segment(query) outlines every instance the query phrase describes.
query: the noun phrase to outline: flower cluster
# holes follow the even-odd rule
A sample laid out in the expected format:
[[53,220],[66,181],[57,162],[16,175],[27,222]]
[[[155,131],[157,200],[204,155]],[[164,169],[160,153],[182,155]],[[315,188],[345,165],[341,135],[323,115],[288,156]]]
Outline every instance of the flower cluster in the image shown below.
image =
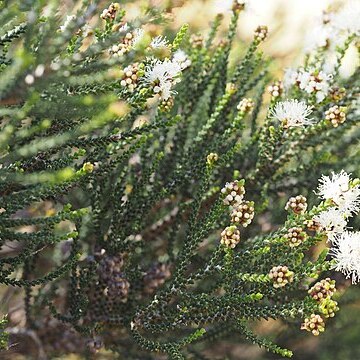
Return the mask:
[[329,91],[329,95],[332,101],[337,102],[341,100],[345,97],[346,93],[346,89],[342,87],[336,86],[332,86]]
[[337,127],[341,124],[345,122],[346,118],[346,107],[338,106],[339,105],[335,105],[331,107],[325,112],[325,120],[329,122],[333,127]]
[[231,248],[235,248],[235,247],[240,241],[240,232],[235,225],[226,227],[222,232],[221,235],[221,241],[220,239],[221,244],[227,247]]
[[310,95],[314,95],[317,102],[319,103],[323,101],[328,95],[330,90],[331,82],[333,75],[321,70],[311,69],[307,70],[303,69],[295,70],[291,69],[287,69],[284,76],[284,86],[288,91],[290,87],[294,85],[303,91]]
[[360,30],[359,23],[360,9],[359,2],[355,0],[346,1],[337,11],[325,11],[322,16],[317,18],[315,22],[308,32],[306,33],[304,46],[305,52],[309,55],[315,52],[318,52],[326,54],[326,58],[323,65],[330,73],[334,71],[336,64],[336,53],[347,47],[346,42],[350,37],[359,35]]
[[317,314],[311,314],[310,318],[305,318],[305,322],[301,325],[301,329],[311,332],[312,332],[313,335],[317,336],[321,333],[325,331],[325,323],[321,316]]
[[284,237],[287,241],[289,246],[292,247],[296,247],[298,246],[305,241],[307,235],[306,234],[301,227],[293,227],[288,230],[288,231],[284,236]]
[[237,108],[239,111],[239,112],[244,114],[249,113],[252,111],[255,105],[253,100],[250,98],[245,98],[241,100],[237,106]]
[[162,263],[156,263],[158,264],[153,264],[150,268],[145,274],[143,278],[144,284],[144,292],[148,294],[151,294],[155,292],[157,288],[164,284],[167,279],[171,276],[170,268],[168,264]]
[[254,202],[250,201],[243,201],[244,195],[245,193],[244,180],[237,180],[230,183],[226,183],[225,187],[220,191],[225,197],[223,201],[225,205],[229,206],[230,212],[231,221],[232,225],[225,228],[221,234],[221,244],[222,244],[228,247],[233,248],[239,243],[240,239],[240,232],[236,226],[242,225],[243,227],[247,227],[252,221],[254,217]]
[[173,55],[173,61],[179,64],[181,70],[185,70],[187,68],[191,66],[191,61],[187,55],[183,50],[177,50]]
[[[312,287],[308,290],[308,294],[313,300],[317,302],[319,312],[326,318],[335,317],[335,312],[339,310],[338,303],[332,299],[332,297],[336,291],[335,284],[335,280],[331,280],[329,277],[318,282]],[[323,332],[325,328],[325,324],[324,320],[321,315],[317,314],[311,314],[310,318],[306,318],[300,329],[310,331],[316,336]]]
[[113,21],[115,19],[116,15],[116,14],[120,8],[120,4],[118,3],[111,3],[108,8],[104,9],[100,16],[103,20],[109,20]]
[[225,196],[224,200],[224,204],[233,207],[240,205],[243,200],[243,199],[245,192],[244,182],[245,181],[241,180],[239,182],[238,180],[228,183],[227,182],[223,188],[222,187],[221,193]]
[[295,213],[296,214],[304,214],[307,208],[307,200],[304,196],[300,195],[297,195],[299,196],[289,198],[288,202],[286,203],[285,210],[289,210]]
[[329,253],[334,258],[335,262],[334,269],[343,273],[347,278],[351,278],[353,284],[360,282],[360,231],[355,232],[344,231],[344,232],[336,235],[332,242],[333,245]]
[[360,211],[360,185],[357,179],[352,181],[350,177],[351,175],[342,170],[340,173],[336,174],[333,172],[331,177],[327,176],[322,176],[319,181],[318,194],[321,199],[327,200],[332,202],[335,206],[338,211],[347,217],[356,214]]
[[327,237],[332,243],[332,247],[330,253],[334,258],[335,263],[334,268],[338,271],[343,272],[347,278],[351,277],[353,283],[360,281],[360,232],[350,232],[346,230],[348,218],[356,214],[360,211],[360,185],[358,179],[352,180],[349,174],[342,170],[339,174],[332,173],[332,177],[322,176],[319,182],[318,195],[323,199],[330,203],[330,207],[312,218],[318,224],[321,231],[325,233]]
[[152,59],[149,65],[147,65],[145,69],[144,80],[145,84],[151,87],[154,93],[160,95],[161,100],[166,100],[170,98],[171,95],[175,93],[171,88],[180,81],[180,77],[182,70],[180,65],[177,61],[173,60],[166,59],[162,61],[158,59]]
[[328,297],[331,297],[336,292],[335,281],[336,280],[332,280],[329,278],[325,278],[315,284],[308,290],[308,294],[316,301],[320,301]]
[[192,46],[192,47],[197,48],[201,48],[203,46],[204,42],[204,37],[202,35],[198,34],[192,34],[190,38],[190,42]]
[[137,85],[140,77],[142,73],[140,70],[139,65],[138,63],[134,63],[124,68],[121,83],[120,81],[121,86],[126,87],[131,92],[133,92]]
[[273,84],[269,85],[267,89],[269,93],[271,96],[272,100],[274,100],[278,98],[282,95],[283,91],[283,85],[282,81],[275,81]]
[[167,48],[169,44],[168,43],[168,39],[167,41],[166,37],[160,35],[158,36],[157,36],[153,39],[152,40],[150,44],[150,48],[155,49],[162,49]]
[[259,43],[266,40],[268,33],[268,27],[264,25],[261,25],[256,28],[254,32],[254,41]]
[[119,57],[123,56],[132,49],[137,46],[138,43],[140,42],[144,35],[144,30],[140,28],[131,32],[127,32],[120,43],[118,44],[114,44],[109,50],[109,52],[112,56]]
[[250,201],[244,201],[232,210],[231,215],[231,222],[235,224],[240,224],[246,227],[251,223],[253,218],[254,218],[254,202]]
[[268,276],[273,283],[273,286],[276,288],[285,287],[288,283],[292,283],[294,278],[294,274],[292,271],[291,272],[287,266],[283,266],[279,265],[281,266],[274,266],[270,271],[268,275]]
[[303,101],[298,101],[296,98],[291,100],[287,100],[283,102],[278,102],[275,106],[271,111],[271,115],[281,123],[284,128],[298,127],[313,124],[313,120],[308,116],[312,113],[312,108]]
[[77,18],[76,17],[75,15],[68,15],[66,18],[66,19],[63,25],[60,26],[59,31],[61,32],[65,32],[71,23],[73,21]]

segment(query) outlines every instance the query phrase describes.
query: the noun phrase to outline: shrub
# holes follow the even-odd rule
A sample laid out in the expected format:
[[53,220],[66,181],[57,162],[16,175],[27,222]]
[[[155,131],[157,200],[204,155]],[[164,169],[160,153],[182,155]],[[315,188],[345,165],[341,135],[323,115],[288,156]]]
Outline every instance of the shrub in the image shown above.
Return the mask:
[[[60,16],[58,2],[38,2],[1,2],[0,71],[1,164],[0,265],[0,284],[19,288],[23,297],[26,319],[24,343],[35,341],[41,352],[53,356],[76,352],[85,355],[103,348],[129,359],[158,358],[158,351],[173,359],[200,358],[205,344],[239,335],[281,356],[290,357],[292,352],[256,335],[252,325],[254,320],[278,318],[318,336],[338,310],[332,268],[343,272],[355,282],[359,279],[359,262],[353,254],[358,248],[359,233],[345,231],[346,224],[359,210],[360,182],[347,172],[358,174],[358,134],[356,100],[359,83],[358,70],[346,80],[339,76],[339,67],[346,51],[355,37],[353,32],[338,25],[345,10],[340,10],[331,24],[345,36],[334,51],[331,44],[308,53],[302,68],[287,71],[284,81],[272,78],[269,68],[271,61],[259,49],[269,33],[266,26],[259,26],[245,52],[230,67],[229,59],[238,19],[245,5],[239,1],[234,2],[231,21],[226,37],[218,42],[215,37],[222,17],[216,17],[207,36],[189,35],[185,24],[171,40],[152,34],[160,15],[150,11],[132,23],[126,22],[126,14],[119,4],[113,3],[103,11],[86,0],[74,15]],[[328,175],[332,169],[336,173],[321,178],[318,190],[320,201],[312,194],[322,173]],[[332,242],[331,255],[325,249],[319,254],[316,245]],[[328,64],[329,51],[335,56],[335,62]]]

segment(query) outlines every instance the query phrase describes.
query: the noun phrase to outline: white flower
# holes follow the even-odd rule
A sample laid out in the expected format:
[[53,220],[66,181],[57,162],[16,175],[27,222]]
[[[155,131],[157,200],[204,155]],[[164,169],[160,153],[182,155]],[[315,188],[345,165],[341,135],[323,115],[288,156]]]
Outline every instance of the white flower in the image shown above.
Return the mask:
[[124,23],[119,29],[119,32],[123,33],[128,32],[129,28],[129,27],[128,23]]
[[323,176],[319,179],[318,194],[323,200],[332,199],[336,204],[340,195],[344,192],[348,191],[349,189],[350,175],[352,174],[347,174],[343,169],[340,173],[336,174],[332,171],[332,177],[327,176]]
[[307,53],[309,53],[320,48],[328,48],[335,49],[336,45],[340,44],[340,42],[343,38],[340,37],[339,31],[335,28],[328,24],[324,25],[325,24],[321,24],[314,27],[306,34],[304,43],[304,48]]
[[316,93],[317,102],[322,102],[327,95],[330,87],[330,81],[333,76],[322,71],[317,72],[314,70],[310,71],[306,71],[302,69],[298,74],[297,80],[299,83],[299,87],[303,90],[310,94],[312,93]]
[[181,73],[181,69],[180,65],[176,62],[166,59],[163,61],[159,60],[155,60],[148,66],[146,68],[144,77],[144,81],[152,86],[155,93],[160,95],[162,100],[166,100],[174,93],[171,89],[173,85],[179,82],[179,77]]
[[145,33],[143,29],[139,28],[138,28],[134,30],[133,34],[133,38],[131,42],[131,46],[134,47],[136,47],[142,39]]
[[177,50],[173,55],[173,61],[178,63],[180,66],[182,70],[183,70],[191,66],[191,61],[188,57],[186,53],[182,50]]
[[64,32],[68,27],[71,22],[76,19],[76,16],[74,15],[68,15],[66,18],[66,19],[63,25],[60,26],[60,32]]
[[333,242],[333,246],[330,251],[329,254],[333,256],[335,261],[334,269],[343,273],[347,278],[351,278],[353,284],[354,284],[360,281],[360,231],[356,232],[344,232],[335,237]]
[[300,101],[292,99],[293,100],[287,100],[283,102],[278,102],[275,107],[271,112],[271,115],[282,123],[284,127],[295,127],[307,125],[312,124],[313,120],[308,118],[312,111],[310,106],[307,105],[304,101]]
[[347,224],[347,223],[342,212],[335,208],[329,208],[328,210],[324,211],[317,215],[313,217],[313,220],[320,225],[322,231],[326,232],[329,241],[333,241],[334,237],[338,234],[343,232]]
[[339,205],[339,209],[344,212],[345,216],[349,216],[357,214],[360,210],[360,187],[356,186],[349,189],[347,192],[343,193],[341,199],[340,197]]
[[295,70],[291,68],[287,68],[286,70],[285,68],[285,75],[284,73],[283,83],[285,90],[289,90],[294,84],[296,84],[298,76],[298,72]]
[[333,15],[332,20],[333,25],[340,30],[347,31],[352,34],[360,35],[360,20],[359,22],[360,14],[360,0],[348,0],[344,6],[339,10],[339,12]]
[[339,210],[346,215],[356,214],[360,209],[360,186],[358,185],[350,188],[349,184],[351,179],[349,173],[348,175],[343,169],[340,173],[336,174],[332,171],[332,177],[322,176],[319,181],[318,194],[322,199],[327,200],[332,200],[337,206]]
[[84,37],[87,37],[93,34],[94,32],[94,31],[90,25],[88,24],[84,24],[81,29],[82,33]]
[[166,48],[168,45],[168,40],[164,37],[160,35],[156,37],[151,41],[150,46],[155,49],[157,49]]

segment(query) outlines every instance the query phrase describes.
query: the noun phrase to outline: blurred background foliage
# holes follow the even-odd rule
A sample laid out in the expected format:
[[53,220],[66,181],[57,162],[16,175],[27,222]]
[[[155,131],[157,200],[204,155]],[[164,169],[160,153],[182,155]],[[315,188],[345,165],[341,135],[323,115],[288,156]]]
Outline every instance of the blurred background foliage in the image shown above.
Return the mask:
[[[249,41],[253,36],[253,30],[258,25],[269,25],[270,36],[261,49],[274,60],[271,68],[275,77],[282,78],[284,68],[298,65],[303,57],[303,50],[306,45],[306,37],[317,18],[321,16],[322,12],[330,8],[335,8],[345,1],[317,0],[250,0],[250,6],[239,24],[235,49],[232,53],[235,62],[237,52],[242,53]],[[285,324],[280,320],[268,320],[256,324],[257,334],[270,338],[283,347],[290,348],[294,351],[293,359],[300,360],[360,359],[360,286],[352,286],[341,299],[341,308],[336,321],[330,323],[325,334],[319,337],[314,337],[299,331],[298,324]],[[171,37],[185,23],[189,24],[191,33],[196,32],[203,34],[208,33],[210,23],[218,13],[223,13],[222,35],[225,34],[230,17],[231,0],[133,0],[129,1],[119,1],[126,9],[128,20],[135,19],[146,11],[160,17],[161,21],[151,24],[153,34],[167,34]],[[231,341],[225,341],[219,346],[206,349],[205,354],[210,359],[278,359],[277,355],[270,354],[254,345],[250,345],[237,334]],[[13,288],[0,288],[0,296],[2,300],[0,307],[0,319],[8,311],[11,322],[20,328],[24,319],[24,311],[21,298],[15,295],[21,291]],[[359,64],[358,52],[355,45],[347,51],[340,73],[345,77],[351,74]],[[28,210],[32,216],[48,216],[56,212],[51,203],[47,202]],[[74,13],[79,6],[77,1],[63,0],[63,11]],[[115,354],[102,351],[91,356],[95,359],[114,359]],[[27,356],[12,353],[10,348],[9,357],[5,359],[26,359]],[[79,359],[78,355],[67,355],[56,359]],[[99,7],[108,7],[109,1],[101,1]],[[346,287],[344,280],[340,279],[339,283]],[[353,227],[357,228],[359,224],[355,223]]]

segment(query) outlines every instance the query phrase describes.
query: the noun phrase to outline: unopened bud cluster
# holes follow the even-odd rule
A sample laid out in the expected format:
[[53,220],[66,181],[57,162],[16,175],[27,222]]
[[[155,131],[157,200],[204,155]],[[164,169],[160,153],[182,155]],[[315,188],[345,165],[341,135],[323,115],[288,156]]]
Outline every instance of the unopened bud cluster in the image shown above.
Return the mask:
[[309,295],[316,301],[320,301],[325,298],[333,296],[333,295],[336,291],[335,284],[335,280],[331,280],[329,277],[318,282],[312,287],[308,290]]
[[120,7],[119,3],[111,3],[108,8],[103,10],[100,16],[103,20],[109,20],[113,21],[115,19],[117,11],[121,8]]
[[160,102],[159,109],[163,112],[169,112],[172,108],[174,105],[174,99],[171,95],[168,99],[164,99]]
[[301,329],[311,332],[312,332],[313,335],[318,336],[320,333],[325,331],[325,323],[321,316],[316,314],[311,314],[311,316],[310,317],[305,319],[304,323],[301,325]]
[[224,204],[230,206],[234,207],[238,205],[242,202],[245,192],[244,181],[239,181],[237,180],[226,184],[224,188],[222,188],[221,193],[225,195],[224,202]]
[[235,12],[239,12],[245,9],[246,3],[245,1],[241,0],[234,0],[233,3],[232,10]]
[[151,294],[157,290],[160,286],[164,284],[167,279],[171,277],[170,267],[168,264],[162,263],[157,263],[152,266],[146,273],[143,278],[144,284],[144,292],[147,294]]
[[[331,298],[336,291],[335,284],[335,280],[331,280],[330,278],[325,278],[318,282],[312,287],[308,290],[308,294],[318,303],[318,307],[319,311],[325,318],[329,318],[334,317],[336,312],[339,310],[338,303]],[[323,319],[320,315],[312,314],[310,318],[306,318],[300,329],[310,331],[316,336],[323,332],[325,328],[325,324]]]
[[136,35],[131,32],[129,32],[125,34],[125,35],[121,42],[121,43],[114,45],[109,49],[109,53],[113,56],[118,57],[120,57],[124,55],[128,52],[130,51],[131,47]]
[[250,98],[245,98],[241,100],[237,106],[238,111],[245,114],[246,113],[251,113],[254,108],[254,101]]
[[254,217],[254,202],[250,201],[244,201],[239,205],[232,210],[231,215],[231,222],[234,224],[238,224],[244,226],[242,227],[247,227],[252,221]]
[[314,220],[315,219],[311,219],[306,221],[305,220],[305,225],[306,225],[308,230],[315,232],[317,232],[321,230],[321,224]]
[[341,88],[337,86],[333,86],[335,87],[330,88],[329,93],[331,100],[337,102],[341,100],[345,97],[346,93],[346,92],[345,88]]
[[236,181],[226,184],[224,188],[220,191],[225,195],[224,204],[230,206],[230,214],[232,225],[226,228],[221,234],[221,244],[222,244],[228,247],[233,248],[239,243],[240,239],[240,232],[236,226],[242,225],[243,227],[247,227],[252,221],[254,217],[254,202],[250,201],[242,201],[245,193],[244,180]]
[[338,106],[339,105],[335,105],[331,107],[325,112],[325,119],[326,121],[331,123],[332,126],[336,128],[337,127],[341,124],[345,122],[346,118],[346,107]]
[[279,265],[281,266],[276,266],[271,269],[268,275],[268,276],[273,283],[273,286],[276,288],[284,287],[285,286],[289,283],[293,282],[294,277],[294,273],[293,272],[289,270],[287,266],[283,266]]
[[300,195],[299,195],[295,197],[290,197],[287,203],[286,202],[285,210],[291,211],[298,215],[300,214],[304,214],[307,208],[307,200],[304,196]]
[[219,157],[217,153],[209,153],[211,154],[207,155],[207,164],[211,166],[218,161]]
[[268,88],[267,89],[273,100],[276,99],[282,95],[283,91],[283,83],[280,81],[275,81],[272,85],[268,86]]
[[293,227],[289,229],[288,230],[287,234],[285,234],[284,238],[287,239],[288,245],[291,247],[296,247],[303,243],[307,236],[306,234],[301,227]]
[[201,48],[203,46],[204,42],[204,37],[202,35],[198,34],[192,34],[190,38],[190,44],[191,44],[193,48]]
[[268,32],[268,27],[264,25],[262,25],[257,27],[254,33],[254,40],[259,43],[263,41],[267,38]]
[[220,239],[221,244],[227,247],[234,248],[240,241],[240,232],[237,228],[237,227],[233,225],[228,227],[227,227],[222,231],[221,236],[221,241]]
[[124,68],[124,71],[121,82],[120,81],[121,86],[126,87],[131,92],[133,92],[136,87],[137,86],[140,75],[139,69],[139,65],[138,63],[134,63]]
[[319,305],[319,311],[323,314],[325,318],[330,318],[334,317],[336,312],[339,311],[338,303],[332,299],[331,298],[327,298],[323,300],[322,300]]
[[126,302],[130,286],[130,285],[123,272],[122,273],[122,268],[124,264],[122,255],[116,256],[107,255],[109,256],[104,256],[101,260],[97,271],[100,279],[100,283],[104,288],[103,293],[107,298],[118,301]]

